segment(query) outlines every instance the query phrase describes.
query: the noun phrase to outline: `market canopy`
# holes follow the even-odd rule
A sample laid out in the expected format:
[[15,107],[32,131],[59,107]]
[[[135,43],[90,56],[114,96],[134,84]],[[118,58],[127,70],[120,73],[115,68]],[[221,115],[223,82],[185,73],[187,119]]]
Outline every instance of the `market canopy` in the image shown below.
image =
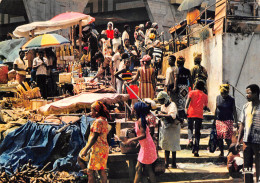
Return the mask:
[[77,95],[66,98],[63,99],[43,106],[39,108],[39,112],[44,115],[51,114],[69,113],[70,112],[80,110],[78,109],[90,108],[91,104],[95,102],[96,101],[100,101],[109,105],[116,103],[121,102],[127,101],[129,99],[129,95],[128,94],[124,94],[104,93],[105,94],[99,93],[89,93],[85,92]]
[[22,38],[18,39],[13,39],[0,42],[0,55],[4,56],[6,59],[5,63],[6,62],[14,62],[15,59],[19,57],[19,52],[21,47],[26,43],[26,39],[25,38]]
[[194,7],[201,5],[204,0],[184,0],[181,4],[178,9],[180,11],[188,10]]
[[44,34],[44,33],[56,31],[61,29],[65,29],[72,26],[79,24],[80,21],[82,21],[82,26],[88,25],[89,24],[95,21],[95,18],[85,14],[76,12],[67,12],[58,15],[51,19],[52,20],[35,22],[19,26],[14,30],[13,34],[17,37],[29,37],[31,31],[33,31],[35,35],[36,34]]

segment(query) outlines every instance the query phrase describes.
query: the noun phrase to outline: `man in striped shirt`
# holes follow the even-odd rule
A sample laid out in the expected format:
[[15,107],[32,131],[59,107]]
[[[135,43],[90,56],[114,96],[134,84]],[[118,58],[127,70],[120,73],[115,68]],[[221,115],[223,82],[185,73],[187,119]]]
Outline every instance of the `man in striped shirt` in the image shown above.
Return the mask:
[[161,44],[160,46],[160,41],[158,40],[157,39],[154,43],[153,55],[153,59],[152,64],[154,65],[155,69],[155,74],[156,78],[157,78],[160,68],[161,70],[163,56],[163,52],[161,48],[160,49]]
[[260,90],[258,85],[254,84],[250,85],[246,88],[246,95],[247,99],[249,102],[244,105],[241,114],[240,118],[241,126],[240,126],[238,139],[237,146],[239,146],[239,142],[243,137],[244,165],[244,182],[248,183],[252,183],[253,181],[253,175],[254,175],[252,170],[253,166],[253,156],[255,155],[256,178],[257,182],[259,181],[260,183],[260,105],[259,94]]

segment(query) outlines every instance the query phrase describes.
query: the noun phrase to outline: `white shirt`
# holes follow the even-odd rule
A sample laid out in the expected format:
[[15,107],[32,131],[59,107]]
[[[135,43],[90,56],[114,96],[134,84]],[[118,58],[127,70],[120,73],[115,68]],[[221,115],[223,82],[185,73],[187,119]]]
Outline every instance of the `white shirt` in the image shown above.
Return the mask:
[[174,66],[175,67],[168,67],[166,71],[166,76],[165,85],[167,86],[174,83],[174,75],[178,74],[179,72],[178,68]]
[[129,35],[127,31],[124,31],[122,35],[123,46],[125,47],[124,41],[125,39],[129,39]]
[[34,58],[33,63],[33,67],[38,67],[36,73],[36,75],[47,75],[47,69],[45,65],[42,65],[43,62],[46,63],[48,66],[48,60],[44,57],[43,56],[43,61],[39,58],[39,57],[35,57],[37,58]]
[[119,66],[121,58],[121,56],[119,52],[118,52],[115,54],[114,55],[112,58],[113,63],[114,61],[114,65],[115,71],[118,71],[119,70]]
[[113,49],[114,53],[117,53],[118,49],[118,46],[122,44],[122,40],[120,36],[119,38],[114,38],[112,41]]
[[23,69],[24,71],[16,71],[17,73],[22,75],[26,75],[26,70],[25,72],[26,69],[27,67],[24,61],[23,62],[20,58],[16,58],[18,59],[15,59],[14,64],[15,66],[16,64],[19,69]]
[[171,102],[169,106],[165,107],[165,103],[164,105],[161,105],[161,111],[167,114],[172,116],[173,119],[175,119],[177,114],[177,108],[175,103],[173,102]]

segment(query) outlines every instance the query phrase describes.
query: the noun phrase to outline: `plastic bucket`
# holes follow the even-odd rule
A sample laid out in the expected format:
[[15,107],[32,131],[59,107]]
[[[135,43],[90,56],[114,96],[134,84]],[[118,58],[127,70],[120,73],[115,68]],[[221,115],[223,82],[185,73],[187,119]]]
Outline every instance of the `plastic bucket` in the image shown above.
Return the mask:
[[130,85],[129,87],[135,92],[133,93],[127,86],[127,92],[130,96],[130,99],[137,99],[136,95],[138,95],[138,86],[136,85]]

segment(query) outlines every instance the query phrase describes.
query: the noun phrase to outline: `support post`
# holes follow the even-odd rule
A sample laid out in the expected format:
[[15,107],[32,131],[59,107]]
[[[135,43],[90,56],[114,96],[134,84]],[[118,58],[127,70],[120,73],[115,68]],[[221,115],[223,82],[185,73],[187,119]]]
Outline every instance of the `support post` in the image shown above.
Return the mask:
[[80,19],[79,24],[79,48],[80,58],[82,55],[82,22]]

